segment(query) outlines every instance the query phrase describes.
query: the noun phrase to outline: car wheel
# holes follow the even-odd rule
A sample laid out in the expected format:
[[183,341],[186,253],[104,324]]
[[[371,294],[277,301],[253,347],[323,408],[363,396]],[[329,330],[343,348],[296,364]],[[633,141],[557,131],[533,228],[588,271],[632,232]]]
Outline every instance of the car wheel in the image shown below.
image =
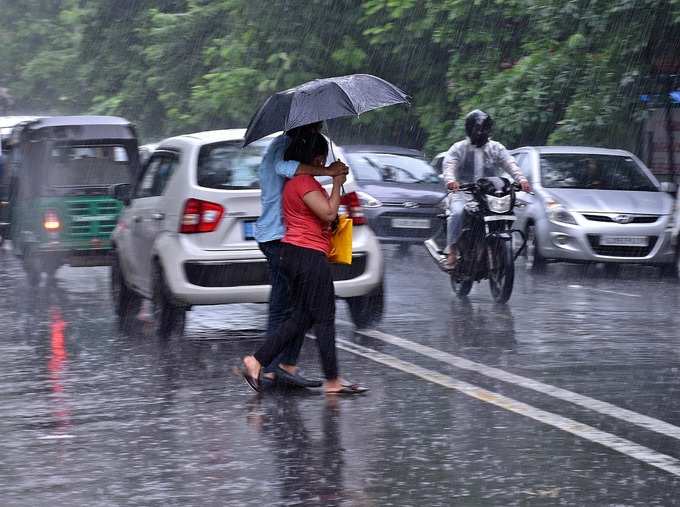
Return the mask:
[[156,262],[153,269],[152,288],[152,314],[154,327],[156,335],[161,338],[166,338],[183,334],[186,320],[186,308],[180,305],[176,304],[167,286],[161,266]]
[[546,260],[540,253],[537,242],[535,226],[532,224],[526,228],[526,237],[525,260],[527,269],[537,272],[544,272],[546,265]]
[[665,277],[669,278],[673,280],[680,280],[680,243],[676,249],[674,260],[673,262],[662,266],[661,270],[661,274]]
[[129,329],[139,313],[142,302],[142,297],[129,288],[120,267],[120,263],[118,254],[114,252],[112,259],[111,269],[110,273],[111,277],[110,284],[111,296],[113,303],[115,312],[118,318],[119,325],[124,329]]
[[365,295],[346,299],[353,323],[358,328],[364,328],[378,323],[382,319],[384,311],[384,282],[381,281],[380,285]]

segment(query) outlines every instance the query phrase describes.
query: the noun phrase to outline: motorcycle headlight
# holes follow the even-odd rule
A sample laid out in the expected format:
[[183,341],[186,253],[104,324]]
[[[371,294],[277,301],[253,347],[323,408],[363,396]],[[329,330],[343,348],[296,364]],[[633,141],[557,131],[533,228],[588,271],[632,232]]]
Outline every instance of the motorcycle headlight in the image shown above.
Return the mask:
[[365,192],[360,192],[360,190],[357,194],[361,206],[365,208],[377,208],[382,206],[382,202],[376,198]]
[[496,213],[506,213],[510,211],[511,203],[511,195],[507,195],[503,197],[497,197],[489,195],[485,195],[486,199],[487,205],[490,211]]

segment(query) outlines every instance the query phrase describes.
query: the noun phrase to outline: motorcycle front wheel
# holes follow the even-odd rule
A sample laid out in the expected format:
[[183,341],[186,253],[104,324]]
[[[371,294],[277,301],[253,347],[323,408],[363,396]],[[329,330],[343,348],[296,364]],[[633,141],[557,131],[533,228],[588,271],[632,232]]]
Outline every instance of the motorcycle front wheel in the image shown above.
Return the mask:
[[472,280],[459,280],[452,275],[450,278],[453,291],[458,297],[466,297],[470,292],[473,284]]
[[514,281],[514,257],[512,249],[511,242],[507,241],[498,241],[500,242],[487,246],[490,260],[489,277],[490,290],[493,298],[496,303],[504,303],[508,301],[512,293]]

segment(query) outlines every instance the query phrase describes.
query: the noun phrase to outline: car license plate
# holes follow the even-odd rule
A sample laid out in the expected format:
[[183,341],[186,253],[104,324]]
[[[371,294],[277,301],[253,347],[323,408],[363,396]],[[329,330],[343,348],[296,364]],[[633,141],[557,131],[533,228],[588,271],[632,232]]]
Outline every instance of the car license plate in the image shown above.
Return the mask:
[[425,229],[429,229],[431,224],[429,219],[412,219],[396,218],[392,220],[392,227],[395,228]]
[[244,239],[247,240],[255,240],[255,227],[256,221],[252,220],[254,221],[242,221],[243,225]]
[[640,247],[644,247],[648,246],[649,240],[647,236],[614,236],[602,235],[599,244],[602,246],[623,246]]

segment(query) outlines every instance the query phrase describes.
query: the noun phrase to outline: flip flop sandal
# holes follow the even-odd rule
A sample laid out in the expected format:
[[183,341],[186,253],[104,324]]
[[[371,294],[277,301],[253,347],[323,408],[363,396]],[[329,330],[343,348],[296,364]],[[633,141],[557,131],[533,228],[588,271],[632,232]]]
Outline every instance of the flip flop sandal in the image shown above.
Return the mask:
[[263,383],[261,382],[262,368],[259,373],[258,378],[255,378],[250,375],[245,368],[235,368],[236,372],[242,377],[250,388],[254,391],[258,393],[263,392]]
[[361,386],[357,384],[344,384],[340,390],[327,391],[323,391],[329,395],[337,395],[341,396],[348,395],[355,395],[362,394],[366,393],[369,389]]
[[242,373],[244,379],[249,386],[254,391],[258,393],[260,393],[263,389],[261,384],[259,378],[255,378],[251,376],[244,370]]

